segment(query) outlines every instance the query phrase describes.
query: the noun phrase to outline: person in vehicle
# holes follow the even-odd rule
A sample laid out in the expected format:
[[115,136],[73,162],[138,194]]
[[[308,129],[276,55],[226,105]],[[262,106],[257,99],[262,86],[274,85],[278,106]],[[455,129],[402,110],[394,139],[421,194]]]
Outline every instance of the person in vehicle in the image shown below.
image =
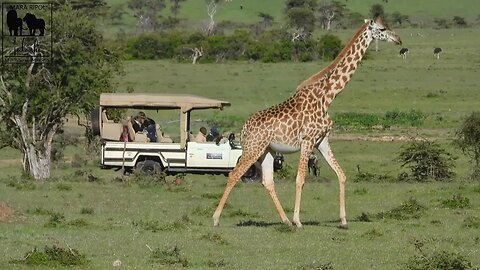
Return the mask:
[[206,136],[206,140],[207,142],[211,142],[216,141],[219,137],[219,133],[217,128],[216,127],[212,127],[209,134]]
[[136,133],[140,132],[141,133],[145,133],[147,136],[150,142],[156,142],[157,140],[156,128],[156,124],[154,120],[150,118],[149,119],[143,111],[139,111],[137,115],[133,118],[132,122],[132,126],[135,132]]
[[201,127],[198,133],[195,138],[195,142],[199,143],[203,143],[207,141],[206,138],[207,133],[207,129],[205,127]]
[[140,111],[140,113],[139,111],[132,120],[132,126],[135,132],[135,133],[142,132],[146,129],[146,116],[144,112]]

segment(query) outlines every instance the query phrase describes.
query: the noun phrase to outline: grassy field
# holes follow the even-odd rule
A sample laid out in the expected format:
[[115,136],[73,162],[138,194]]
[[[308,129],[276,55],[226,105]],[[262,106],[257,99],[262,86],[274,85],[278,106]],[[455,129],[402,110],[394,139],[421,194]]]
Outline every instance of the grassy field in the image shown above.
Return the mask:
[[[301,216],[305,226],[302,230],[292,230],[277,223],[279,219],[267,194],[259,184],[239,184],[232,194],[222,217],[220,227],[213,229],[210,217],[224,186],[226,177],[187,176],[183,185],[145,188],[111,181],[108,174],[102,174],[103,182],[70,181],[50,182],[26,187],[3,180],[0,184],[0,198],[17,212],[0,223],[2,233],[1,269],[32,269],[20,264],[8,263],[13,259],[20,259],[35,247],[58,245],[76,249],[85,254],[90,264],[73,269],[111,269],[112,262],[118,259],[123,262],[124,269],[163,269],[182,268],[167,262],[155,262],[149,249],[167,250],[176,246],[180,251],[179,258],[187,261],[191,269],[319,269],[313,267],[329,263],[336,269],[402,269],[414,255],[420,255],[414,244],[422,244],[425,255],[444,250],[461,254],[476,266],[480,265],[478,228],[479,224],[480,186],[462,183],[428,184],[381,184],[349,183],[347,191],[347,212],[350,223],[350,230],[340,230],[336,228],[338,218],[337,181],[310,182],[305,185]],[[358,220],[362,213],[372,217],[381,212],[385,213],[400,206],[413,197],[427,210],[418,212],[416,218],[389,216],[367,222]],[[290,217],[294,198],[294,182],[281,181],[276,184],[278,194]],[[456,208],[444,203],[459,194],[470,201],[465,208]],[[65,216],[53,227],[49,225],[54,212]]]
[[[66,159],[71,160],[75,153],[91,159],[88,166],[74,168],[69,162],[61,163],[53,172],[54,179],[43,184],[21,181],[21,153],[12,149],[0,149],[0,234],[0,269],[52,269],[10,263],[24,257],[31,249],[55,245],[77,249],[89,260],[89,264],[74,269],[111,269],[113,261],[120,259],[123,263],[122,269],[169,269],[182,267],[161,257],[153,258],[151,250],[166,251],[176,247],[181,251],[172,258],[186,263],[193,269],[317,269],[330,263],[334,269],[403,269],[414,256],[427,256],[442,251],[459,253],[479,268],[480,184],[467,179],[470,172],[468,159],[450,144],[455,130],[465,116],[478,109],[480,56],[478,46],[480,41],[478,28],[440,30],[424,29],[398,29],[398,33],[411,52],[407,59],[398,58],[399,46],[381,43],[379,53],[371,51],[347,87],[334,103],[330,111],[334,121],[337,113],[355,112],[382,115],[391,110],[406,112],[415,108],[427,117],[420,127],[400,126],[385,130],[336,130],[332,137],[332,149],[347,175],[347,214],[350,230],[338,230],[338,190],[335,176],[322,160],[320,178],[309,177],[304,189],[301,218],[306,226],[301,230],[291,229],[278,224],[279,219],[269,197],[260,184],[239,183],[232,193],[218,228],[213,228],[211,217],[227,180],[222,176],[187,175],[182,185],[165,184],[147,188],[140,187],[131,176],[119,182],[120,172],[100,170],[94,163],[95,159],[79,145],[67,148]],[[119,92],[133,86],[136,92],[187,93],[227,100],[233,105],[223,111],[198,111],[193,115],[195,129],[216,117],[234,120],[238,124],[222,132],[239,131],[244,120],[256,111],[278,103],[289,97],[299,83],[328,64],[324,62],[266,64],[262,63],[182,64],[165,61],[128,61],[126,65],[126,76],[117,78]],[[421,135],[432,138],[457,157],[456,178],[448,183],[396,184],[356,183],[357,164],[364,171],[395,177],[404,170],[395,159],[404,143],[392,142],[351,141],[340,139],[344,136]],[[388,1],[387,12],[399,11],[406,14],[428,14],[433,17],[459,15],[474,18],[478,12],[477,1],[465,0],[453,5],[451,1],[406,1]],[[280,0],[260,2],[244,0],[244,13],[239,13],[237,0],[225,5],[218,18],[252,22],[259,10],[281,17]],[[292,214],[295,186],[291,178],[277,181],[277,192],[290,218]],[[160,112],[149,112],[149,116],[160,122],[168,133],[178,133],[177,113]],[[195,20],[204,18],[202,1],[187,1],[181,14]],[[397,210],[413,198],[426,209],[404,219],[389,214],[404,211],[407,215],[411,209]],[[366,14],[369,5],[348,0],[348,8]],[[346,43],[355,30],[333,31]],[[439,60],[433,58],[432,51],[437,45],[445,49]],[[298,155],[288,155],[287,162],[295,169]],[[55,213],[65,216],[51,225]],[[74,136],[82,136],[79,130],[75,128]]]

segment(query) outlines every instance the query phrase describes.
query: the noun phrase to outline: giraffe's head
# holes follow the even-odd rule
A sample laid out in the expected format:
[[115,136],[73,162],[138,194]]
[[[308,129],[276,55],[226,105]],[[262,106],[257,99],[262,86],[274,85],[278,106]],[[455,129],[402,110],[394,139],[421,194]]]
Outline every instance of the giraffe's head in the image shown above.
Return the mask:
[[401,45],[402,43],[400,38],[395,32],[390,29],[386,23],[385,24],[381,18],[382,17],[378,17],[374,20],[365,20],[366,23],[368,23],[368,31],[370,32],[373,39],[376,39],[389,42],[393,42],[398,45]]

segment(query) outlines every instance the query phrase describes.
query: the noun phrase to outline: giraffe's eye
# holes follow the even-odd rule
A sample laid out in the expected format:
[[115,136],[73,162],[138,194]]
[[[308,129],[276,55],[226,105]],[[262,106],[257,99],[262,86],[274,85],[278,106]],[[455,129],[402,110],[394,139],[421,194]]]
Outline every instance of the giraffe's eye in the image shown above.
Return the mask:
[[386,30],[386,28],[380,28],[379,30],[382,32]]

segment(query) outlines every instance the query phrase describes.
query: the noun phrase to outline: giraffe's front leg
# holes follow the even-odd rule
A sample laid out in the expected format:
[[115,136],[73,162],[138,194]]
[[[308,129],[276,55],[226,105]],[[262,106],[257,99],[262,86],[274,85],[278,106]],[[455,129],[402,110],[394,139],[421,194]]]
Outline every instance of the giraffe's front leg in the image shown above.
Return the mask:
[[294,210],[293,221],[298,228],[301,228],[302,226],[299,215],[300,211],[301,197],[304,184],[305,178],[308,162],[309,155],[311,154],[312,148],[311,144],[303,144],[301,150],[300,158],[298,168],[296,180],[296,188],[295,205]]

